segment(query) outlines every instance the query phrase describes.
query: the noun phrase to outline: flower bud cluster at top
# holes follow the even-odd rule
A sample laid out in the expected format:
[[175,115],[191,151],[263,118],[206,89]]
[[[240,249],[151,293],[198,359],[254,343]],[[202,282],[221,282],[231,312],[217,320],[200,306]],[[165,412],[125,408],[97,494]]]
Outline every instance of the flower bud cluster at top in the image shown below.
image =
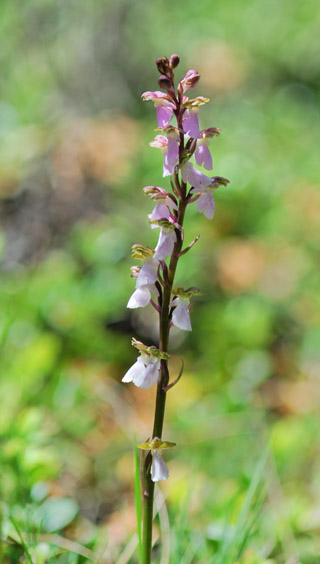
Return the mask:
[[[159,149],[163,155],[163,177],[169,177],[172,192],[158,186],[146,186],[143,190],[155,205],[149,217],[151,229],[160,228],[158,241],[154,249],[138,243],[132,247],[132,257],[141,260],[143,265],[131,267],[131,275],[136,281],[135,290],[129,300],[127,307],[131,309],[147,306],[150,302],[159,314],[160,324],[160,347],[156,350],[134,341],[134,346],[139,349],[140,356],[123,378],[123,382],[131,382],[142,388],[148,388],[156,383],[161,384],[161,362],[167,363],[168,356],[161,356],[167,352],[166,344],[170,326],[174,325],[182,330],[191,331],[191,323],[189,310],[191,297],[200,293],[197,288],[173,287],[174,277],[178,259],[192,248],[198,237],[189,245],[183,249],[184,236],[183,221],[187,206],[195,202],[199,212],[212,220],[215,210],[214,191],[221,186],[226,186],[229,181],[221,176],[210,176],[195,167],[191,159],[199,166],[211,171],[213,167],[212,157],[209,147],[212,138],[220,134],[220,128],[212,127],[201,130],[199,126],[199,108],[210,101],[201,95],[191,99],[186,93],[198,84],[201,75],[195,70],[189,70],[175,88],[175,71],[181,59],[174,53],[170,58],[164,57],[157,59],[156,65],[160,75],[158,83],[161,90],[143,92],[142,97],[143,101],[152,101],[156,110],[157,121],[156,136],[149,146]],[[175,117],[175,124],[169,123]],[[165,262],[169,256],[169,265]]]

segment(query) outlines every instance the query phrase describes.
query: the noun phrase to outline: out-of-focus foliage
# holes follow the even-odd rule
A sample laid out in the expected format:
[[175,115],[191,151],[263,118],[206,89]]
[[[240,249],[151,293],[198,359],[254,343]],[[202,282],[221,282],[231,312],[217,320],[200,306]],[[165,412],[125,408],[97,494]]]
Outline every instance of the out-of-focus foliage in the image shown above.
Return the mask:
[[[169,456],[170,478],[158,495],[162,564],[171,549],[171,563],[228,563],[235,531],[238,545],[250,534],[238,564],[318,563],[320,550],[319,521],[320,277],[319,107],[320,69],[319,33],[320,13],[318,0],[256,0],[174,1],[33,0],[18,3],[2,0],[0,7],[1,48],[0,105],[0,251],[2,258],[0,285],[1,407],[0,411],[2,558],[5,563],[35,563],[136,562],[135,517],[133,498],[133,431],[141,443],[150,434],[155,393],[121,385],[121,378],[136,356],[130,345],[131,335],[152,344],[157,338],[157,318],[149,308],[129,314],[125,304],[132,290],[130,245],[139,242],[154,246],[157,235],[150,231],[147,220],[150,206],[141,189],[146,183],[170,187],[161,177],[161,155],[148,146],[156,124],[153,106],[141,103],[140,92],[157,88],[154,58],[176,52],[181,56],[181,76],[189,68],[198,68],[202,78],[195,93],[213,99],[200,115],[201,127],[220,126],[223,134],[213,142],[215,174],[230,178],[230,187],[216,191],[216,216],[211,223],[193,209],[188,210],[186,242],[201,234],[197,246],[180,261],[177,284],[199,286],[203,293],[192,309],[193,334],[172,331],[172,377],[180,371],[180,355],[185,357],[185,372],[177,387],[169,392],[165,438],[179,445]],[[269,440],[271,449],[261,478],[264,485],[246,508],[245,500],[256,467]],[[170,540],[163,495],[166,500],[173,533]]]

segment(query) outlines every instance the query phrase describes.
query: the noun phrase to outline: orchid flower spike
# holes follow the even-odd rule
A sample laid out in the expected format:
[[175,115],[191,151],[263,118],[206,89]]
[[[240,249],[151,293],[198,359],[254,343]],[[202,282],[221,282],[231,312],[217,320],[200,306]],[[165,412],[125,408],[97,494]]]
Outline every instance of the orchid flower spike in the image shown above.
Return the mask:
[[167,126],[172,116],[175,105],[169,98],[168,95],[160,91],[145,91],[141,96],[144,101],[153,101],[157,112],[157,121],[159,127],[163,127]]

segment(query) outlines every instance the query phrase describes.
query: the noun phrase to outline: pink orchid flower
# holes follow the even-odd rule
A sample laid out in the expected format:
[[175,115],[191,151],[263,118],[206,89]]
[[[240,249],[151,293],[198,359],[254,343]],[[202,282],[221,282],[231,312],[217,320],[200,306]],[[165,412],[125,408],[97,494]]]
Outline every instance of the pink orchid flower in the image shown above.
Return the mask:
[[156,384],[159,376],[160,370],[160,361],[157,357],[153,356],[146,355],[142,353],[137,360],[126,373],[124,377],[122,378],[122,382],[128,383],[132,382],[138,387],[143,389],[147,389],[151,387]]
[[173,112],[175,108],[175,104],[169,100],[167,94],[160,91],[146,91],[141,95],[144,101],[153,101],[156,109],[158,126],[163,127],[167,126],[172,116]]
[[155,285],[157,278],[157,272],[159,261],[154,259],[153,257],[149,258],[145,259],[143,265],[139,271],[136,278],[136,289],[133,293],[128,302],[127,308],[131,309],[135,309],[139,307],[145,307],[150,302],[151,298],[151,291],[158,296],[158,291]]
[[194,155],[196,163],[200,166],[204,166],[208,170],[212,170],[213,166],[211,154],[208,147],[210,138],[211,138],[220,134],[220,129],[211,127],[207,129],[200,132],[200,138],[197,142],[197,147]]
[[160,148],[162,152],[164,157],[163,166],[163,177],[168,176],[174,174],[175,167],[179,162],[179,137],[177,131],[170,128],[170,130],[168,130],[167,137],[163,135],[156,135],[155,139],[148,144],[154,148]]

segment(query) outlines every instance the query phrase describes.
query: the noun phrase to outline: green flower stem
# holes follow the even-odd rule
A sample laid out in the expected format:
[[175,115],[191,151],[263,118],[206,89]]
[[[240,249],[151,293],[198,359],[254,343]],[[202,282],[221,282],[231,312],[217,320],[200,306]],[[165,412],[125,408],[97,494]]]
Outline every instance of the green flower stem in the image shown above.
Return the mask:
[[[160,350],[168,352],[168,347],[170,324],[169,313],[172,289],[180,251],[181,251],[183,241],[180,233],[179,233],[172,253],[168,271],[168,282],[163,292],[163,299],[160,317],[159,346]],[[142,564],[151,564],[152,537],[153,507],[154,491],[154,483],[151,479],[150,469],[150,465],[145,471],[144,513],[143,516],[143,557]],[[161,439],[162,435],[166,398],[166,392],[162,389],[168,385],[169,379],[168,360],[161,360],[161,367],[160,376],[157,387],[156,403],[153,432],[152,438],[157,437]],[[182,227],[187,203],[186,197],[180,201],[177,223]],[[185,185],[183,187],[185,194]]]

